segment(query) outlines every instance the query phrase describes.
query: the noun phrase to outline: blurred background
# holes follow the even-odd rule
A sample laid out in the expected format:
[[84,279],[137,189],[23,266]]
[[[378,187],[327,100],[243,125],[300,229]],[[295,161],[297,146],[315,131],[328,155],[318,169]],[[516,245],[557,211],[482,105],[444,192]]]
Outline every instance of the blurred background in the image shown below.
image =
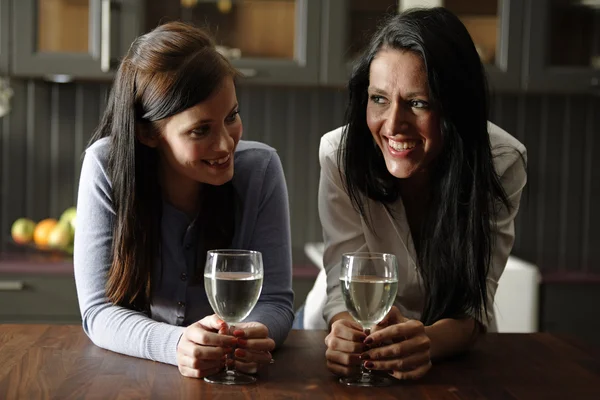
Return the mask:
[[593,227],[600,225],[600,160],[593,155],[600,150],[600,0],[172,0],[0,0],[0,322],[40,322],[69,323],[80,322],[70,252],[74,212],[82,153],[103,112],[116,65],[135,37],[168,20],[182,20],[210,28],[221,49],[246,76],[237,87],[245,138],[262,141],[276,148],[283,162],[290,196],[293,247],[295,306],[299,308],[317,276],[319,245],[322,239],[317,207],[319,137],[342,124],[347,97],[345,86],[352,60],[360,53],[381,16],[414,6],[445,6],[457,14],[469,30],[487,70],[492,91],[491,120],[525,143],[528,150],[528,183],[516,223],[516,242],[513,250],[514,272],[501,286],[503,297],[512,302],[501,314],[517,322],[504,331],[544,331],[574,335],[600,346],[600,231]]

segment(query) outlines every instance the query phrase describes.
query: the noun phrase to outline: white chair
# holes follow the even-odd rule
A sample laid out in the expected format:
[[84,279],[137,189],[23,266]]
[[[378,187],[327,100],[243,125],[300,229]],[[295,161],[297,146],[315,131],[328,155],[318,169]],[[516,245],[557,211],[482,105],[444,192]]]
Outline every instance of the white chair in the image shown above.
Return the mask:
[[498,283],[498,287],[495,295],[494,306],[495,319],[498,332],[509,333],[529,333],[538,331],[539,292],[539,288],[541,276],[538,269],[535,265],[513,256],[509,256],[507,263]]
[[[538,328],[539,293],[540,274],[537,267],[532,264],[513,256],[509,256],[506,267],[499,281],[494,303],[495,324],[498,332],[509,333],[524,333],[537,332]],[[304,314],[304,329],[327,329],[326,323],[322,317],[322,311],[326,298],[326,277],[322,260],[324,248],[323,243],[306,243],[304,249],[305,253],[310,260],[320,271],[313,287],[307,296]]]

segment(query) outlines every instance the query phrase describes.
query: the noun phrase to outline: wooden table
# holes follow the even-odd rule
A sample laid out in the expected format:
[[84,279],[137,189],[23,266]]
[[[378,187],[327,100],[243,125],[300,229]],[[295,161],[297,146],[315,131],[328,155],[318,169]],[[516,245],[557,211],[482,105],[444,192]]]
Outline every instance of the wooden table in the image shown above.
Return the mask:
[[324,359],[324,331],[292,331],[284,347],[273,355],[277,361],[259,374],[259,382],[253,385],[231,387],[209,384],[199,380],[181,377],[176,367],[116,354],[99,348],[92,344],[79,326],[41,325],[0,325],[0,399],[175,399],[179,398],[200,399],[265,399],[269,398],[312,399],[529,399],[600,399],[600,353],[582,345],[547,334],[488,334],[469,354],[435,365],[428,375],[420,381],[402,382],[387,388],[354,388],[342,386],[326,369]]

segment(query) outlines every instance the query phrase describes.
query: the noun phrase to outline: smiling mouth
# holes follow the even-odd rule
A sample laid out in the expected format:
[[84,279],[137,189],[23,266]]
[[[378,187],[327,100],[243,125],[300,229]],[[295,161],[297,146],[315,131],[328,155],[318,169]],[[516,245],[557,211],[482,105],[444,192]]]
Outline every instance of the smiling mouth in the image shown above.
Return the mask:
[[217,167],[222,166],[226,164],[230,161],[231,157],[231,153],[228,154],[228,155],[224,157],[219,159],[209,160],[204,160],[202,161],[212,167]]
[[395,151],[400,152],[412,149],[417,146],[418,142],[417,140],[408,140],[398,141],[387,138],[388,140],[388,144],[391,149]]

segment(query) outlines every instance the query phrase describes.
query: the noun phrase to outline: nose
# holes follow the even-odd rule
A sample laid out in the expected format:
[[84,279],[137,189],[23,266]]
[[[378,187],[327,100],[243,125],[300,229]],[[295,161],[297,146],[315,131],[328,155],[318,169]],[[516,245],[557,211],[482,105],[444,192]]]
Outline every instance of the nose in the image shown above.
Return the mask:
[[406,110],[402,104],[398,102],[394,102],[388,109],[385,116],[385,120],[384,124],[385,134],[391,136],[405,132],[409,126],[409,110]]
[[234,145],[234,141],[228,130],[225,126],[221,126],[213,144],[213,150],[216,152],[230,153],[232,150]]

